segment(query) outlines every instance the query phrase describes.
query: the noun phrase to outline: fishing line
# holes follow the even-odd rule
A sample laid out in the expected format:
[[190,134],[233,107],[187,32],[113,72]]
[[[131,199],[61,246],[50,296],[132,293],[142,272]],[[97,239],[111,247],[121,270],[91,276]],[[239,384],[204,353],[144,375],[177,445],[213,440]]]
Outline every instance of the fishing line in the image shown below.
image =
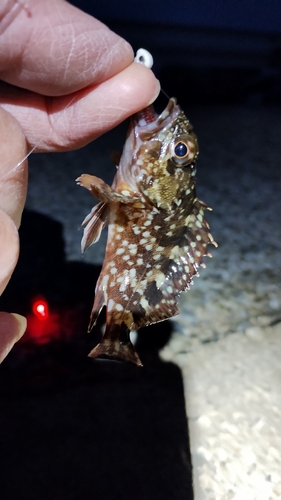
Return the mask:
[[161,91],[165,96],[168,100],[170,100],[170,96],[162,89],[164,88],[161,88]]
[[[22,160],[10,170],[1,176],[0,177],[0,182],[8,177],[14,172],[16,172],[23,163],[38,147],[43,141],[46,136],[45,132],[41,138],[22,159]],[[69,108],[74,101],[78,99],[77,95],[76,94],[69,102],[65,107],[62,112]],[[54,121],[53,120],[53,124],[54,126],[61,117],[61,113],[60,112]],[[52,128],[51,124],[49,125],[49,132]]]

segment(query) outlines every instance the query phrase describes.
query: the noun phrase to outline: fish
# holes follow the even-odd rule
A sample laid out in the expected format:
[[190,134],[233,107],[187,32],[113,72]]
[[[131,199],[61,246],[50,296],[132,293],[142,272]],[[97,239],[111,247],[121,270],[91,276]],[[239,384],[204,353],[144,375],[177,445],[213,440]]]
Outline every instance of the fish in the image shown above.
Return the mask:
[[188,290],[198,272],[199,265],[205,267],[203,258],[211,255],[207,248],[210,243],[217,247],[204,214],[210,207],[196,197],[196,165],[199,152],[198,140],[191,124],[175,98],[171,98],[163,112],[158,116],[152,104],[131,117],[127,137],[112,185],[93,175],[83,174],[75,182],[90,191],[99,201],[82,223],[84,230],[81,246],[83,252],[99,239],[102,229],[108,223],[108,237],[103,265],[96,285],[94,301],[88,331],[93,328],[102,309],[106,305],[106,325],[102,340],[90,353],[90,357],[107,357],[131,362],[142,367],[141,361],[130,339],[130,332],[175,316],[179,313],[177,300],[180,294]]

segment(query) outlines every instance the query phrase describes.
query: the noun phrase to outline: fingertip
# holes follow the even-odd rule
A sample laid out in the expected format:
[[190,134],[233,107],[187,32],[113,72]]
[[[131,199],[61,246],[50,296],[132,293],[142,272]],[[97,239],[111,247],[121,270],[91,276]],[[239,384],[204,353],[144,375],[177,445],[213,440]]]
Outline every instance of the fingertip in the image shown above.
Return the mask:
[[21,338],[24,333],[26,329],[27,323],[26,318],[16,313],[12,313],[0,312],[0,362],[2,362],[17,341]]
[[147,106],[156,99],[160,91],[160,84],[151,70],[139,63],[134,62],[118,74],[97,86],[89,87],[77,95],[77,100],[73,105],[66,108],[63,118],[56,122],[56,144],[60,141],[60,146],[53,149],[61,151],[81,147],[113,128],[129,117]]
[[141,64],[136,62],[134,62],[120,74],[120,85],[122,93],[127,100],[129,108],[130,114],[140,110],[155,101],[159,94],[160,90],[160,82],[155,76],[152,70]]
[[27,326],[27,319],[23,316],[17,313],[10,313],[15,319],[17,323],[16,327],[15,341],[17,341],[22,337],[26,330]]
[[160,81],[156,79],[155,91],[153,96],[149,102],[148,101],[148,105],[152,104],[157,98],[159,95],[161,88]]

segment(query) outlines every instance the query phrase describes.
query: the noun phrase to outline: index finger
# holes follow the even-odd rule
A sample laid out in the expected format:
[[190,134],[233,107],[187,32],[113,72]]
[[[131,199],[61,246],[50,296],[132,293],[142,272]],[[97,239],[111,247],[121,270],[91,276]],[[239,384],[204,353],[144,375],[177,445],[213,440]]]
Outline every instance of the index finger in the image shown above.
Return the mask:
[[98,84],[110,78],[124,69],[133,62],[133,52],[131,46],[123,39],[97,20],[62,0],[26,0],[22,3],[15,0],[0,0],[0,79],[12,84],[46,96],[56,96],[68,94],[83,88],[90,84]]
[[29,145],[39,151],[63,151],[80,148],[104,133],[113,128],[135,112],[147,106],[150,100],[155,98],[159,90],[159,84],[150,70],[139,63],[134,63],[123,71],[99,85],[91,86],[70,95],[52,98],[47,98],[23,89],[17,89],[0,82],[0,105],[15,117],[21,125]]

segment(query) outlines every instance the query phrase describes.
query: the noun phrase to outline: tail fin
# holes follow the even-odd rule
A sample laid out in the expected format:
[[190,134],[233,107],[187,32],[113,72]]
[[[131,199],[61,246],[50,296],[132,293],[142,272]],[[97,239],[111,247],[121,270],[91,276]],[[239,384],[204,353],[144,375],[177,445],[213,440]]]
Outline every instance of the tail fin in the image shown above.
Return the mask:
[[106,329],[106,331],[102,340],[89,354],[89,357],[95,358],[100,357],[104,355],[110,357],[124,361],[134,363],[138,366],[143,366],[135,350],[133,345],[130,340],[129,331],[126,326],[126,331],[122,330],[122,325],[114,325],[113,328]]

